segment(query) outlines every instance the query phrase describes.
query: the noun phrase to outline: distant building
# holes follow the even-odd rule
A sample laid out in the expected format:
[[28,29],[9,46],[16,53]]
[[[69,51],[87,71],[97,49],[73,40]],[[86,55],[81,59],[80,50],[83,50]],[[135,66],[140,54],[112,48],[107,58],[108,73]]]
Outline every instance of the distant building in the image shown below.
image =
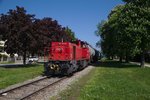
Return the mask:
[[12,61],[15,62],[18,57],[18,54],[14,54],[14,56],[15,57],[11,58],[9,53],[8,55],[4,50],[5,41],[0,41],[0,62],[8,61]]
[[8,61],[8,58],[11,56],[5,52],[4,49],[5,41],[0,41],[0,61],[4,62],[2,61]]

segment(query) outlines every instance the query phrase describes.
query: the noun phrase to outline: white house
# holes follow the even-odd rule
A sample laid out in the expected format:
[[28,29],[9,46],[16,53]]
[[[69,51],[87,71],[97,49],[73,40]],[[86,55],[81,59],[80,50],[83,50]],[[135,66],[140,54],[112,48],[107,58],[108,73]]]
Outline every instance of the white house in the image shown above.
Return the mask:
[[4,47],[5,41],[0,41],[0,60],[1,62],[6,61],[8,61],[8,58],[11,56],[4,51]]

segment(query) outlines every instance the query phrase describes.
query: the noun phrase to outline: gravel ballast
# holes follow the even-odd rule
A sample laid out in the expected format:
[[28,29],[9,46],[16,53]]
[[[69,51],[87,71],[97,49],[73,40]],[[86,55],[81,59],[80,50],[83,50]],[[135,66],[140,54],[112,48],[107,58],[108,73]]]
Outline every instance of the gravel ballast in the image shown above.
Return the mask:
[[55,85],[52,87],[51,87],[45,91],[40,93],[34,97],[31,98],[31,100],[50,100],[51,97],[56,96],[61,92],[66,89],[69,88],[69,87],[72,83],[76,81],[85,75],[86,75],[95,67],[91,66],[86,67],[84,70],[83,70],[79,72],[75,73],[74,74],[73,76],[66,79],[62,81],[56,85]]

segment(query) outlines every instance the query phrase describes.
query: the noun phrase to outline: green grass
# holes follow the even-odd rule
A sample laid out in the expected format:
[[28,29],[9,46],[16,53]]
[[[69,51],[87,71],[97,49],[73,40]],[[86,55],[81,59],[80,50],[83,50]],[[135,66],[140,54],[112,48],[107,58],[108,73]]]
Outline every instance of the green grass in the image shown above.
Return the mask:
[[[109,61],[107,62],[102,62],[97,64],[95,68],[90,75],[88,79],[89,80],[83,80],[87,82],[84,82],[84,84],[80,84],[85,77],[88,77],[86,76],[84,77],[72,86],[70,87],[75,87],[65,91],[67,92],[64,93],[63,91],[60,98],[66,98],[63,100],[70,100],[70,98],[74,100],[150,100],[150,68],[140,68],[139,66],[131,64],[125,63],[121,63],[113,61]],[[74,97],[75,96],[77,97],[74,99],[70,97]],[[78,95],[73,95],[77,92]],[[81,88],[80,89],[79,91],[77,87]],[[68,95],[62,95],[63,94],[67,94]]]
[[10,68],[0,67],[0,89],[4,88],[10,85],[16,84],[17,83],[22,82],[28,79],[31,79],[37,76],[42,74],[43,70],[43,66],[42,64],[40,65],[32,65],[18,66],[20,67],[16,66],[12,68]]
[[7,61],[3,61],[5,62],[0,62],[0,64],[14,64],[16,62]]

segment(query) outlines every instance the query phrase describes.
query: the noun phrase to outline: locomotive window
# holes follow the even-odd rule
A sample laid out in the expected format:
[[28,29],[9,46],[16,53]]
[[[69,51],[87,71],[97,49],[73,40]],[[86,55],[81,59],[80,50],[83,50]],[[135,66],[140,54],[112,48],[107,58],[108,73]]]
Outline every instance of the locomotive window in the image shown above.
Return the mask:
[[81,46],[82,48],[86,48],[87,46],[87,44],[85,42],[81,41]]

